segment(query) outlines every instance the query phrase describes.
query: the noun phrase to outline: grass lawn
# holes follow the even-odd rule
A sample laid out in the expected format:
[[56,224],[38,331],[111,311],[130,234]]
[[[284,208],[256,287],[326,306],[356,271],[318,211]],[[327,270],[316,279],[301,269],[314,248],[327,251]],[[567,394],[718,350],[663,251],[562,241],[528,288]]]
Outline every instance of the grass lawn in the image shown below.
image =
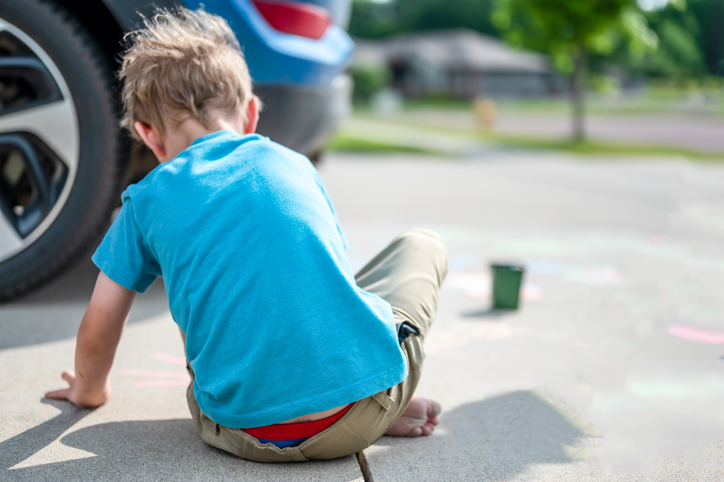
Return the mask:
[[422,148],[418,148],[407,145],[397,144],[361,137],[357,137],[346,131],[337,134],[327,145],[327,149],[331,151],[344,152],[371,153],[401,153],[424,154],[440,154],[435,152]]
[[483,137],[491,142],[506,147],[565,151],[574,153],[595,155],[610,154],[625,156],[664,157],[684,157],[691,160],[700,161],[724,161],[724,153],[706,153],[694,150],[644,145],[633,145],[595,141],[586,141],[576,142],[569,140],[553,140],[495,134]]
[[[408,116],[401,118],[376,118],[368,112],[362,112],[355,115],[358,119],[372,120],[379,124],[379,129],[396,125],[402,125],[419,131],[419,135],[423,137],[428,133],[443,134],[449,137],[469,141],[479,141],[482,146],[491,145],[514,149],[528,149],[562,151],[585,155],[598,156],[606,154],[621,156],[660,157],[683,157],[696,161],[724,161],[724,153],[715,153],[701,152],[694,149],[655,146],[651,145],[593,141],[574,142],[570,140],[548,139],[529,136],[487,133],[473,129],[458,128],[444,125],[437,126],[417,122]],[[342,152],[379,153],[383,152],[421,154],[450,157],[450,153],[425,147],[411,145],[409,141],[397,143],[388,139],[381,141],[368,132],[357,132],[352,125],[341,129],[328,145],[328,150]]]

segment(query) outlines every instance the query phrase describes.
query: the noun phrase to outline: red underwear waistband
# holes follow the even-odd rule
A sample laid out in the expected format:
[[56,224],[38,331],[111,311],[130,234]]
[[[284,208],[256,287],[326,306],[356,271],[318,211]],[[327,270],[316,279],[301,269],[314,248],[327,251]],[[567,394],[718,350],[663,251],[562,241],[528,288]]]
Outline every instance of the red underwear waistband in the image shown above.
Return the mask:
[[276,424],[242,430],[252,436],[258,438],[268,440],[281,441],[302,439],[311,437],[327,429],[347,413],[354,404],[350,404],[339,412],[329,417],[320,420],[285,424]]

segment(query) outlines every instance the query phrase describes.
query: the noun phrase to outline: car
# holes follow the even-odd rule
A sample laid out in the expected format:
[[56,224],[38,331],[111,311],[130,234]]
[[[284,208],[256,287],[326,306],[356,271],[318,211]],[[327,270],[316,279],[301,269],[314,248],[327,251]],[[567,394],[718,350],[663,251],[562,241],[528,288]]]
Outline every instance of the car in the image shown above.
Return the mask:
[[257,131],[315,160],[349,109],[351,86],[346,71],[354,46],[346,31],[352,0],[208,0],[200,1],[143,0],[0,0],[0,301],[6,301],[29,292],[63,272],[98,242],[120,202],[120,192],[128,185],[139,180],[157,164],[148,150],[135,146],[117,125],[120,114],[119,85],[114,73],[124,34],[136,28],[155,8],[181,5],[193,9],[200,8],[225,17],[238,37],[251,72],[255,91],[264,105]]

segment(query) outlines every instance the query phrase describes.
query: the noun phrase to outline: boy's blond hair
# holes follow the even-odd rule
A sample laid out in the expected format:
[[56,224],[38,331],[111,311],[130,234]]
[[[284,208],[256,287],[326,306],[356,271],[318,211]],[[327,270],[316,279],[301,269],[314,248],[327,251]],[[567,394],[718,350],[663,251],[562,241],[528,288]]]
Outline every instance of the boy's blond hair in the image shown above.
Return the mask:
[[238,42],[232,30],[224,19],[201,10],[193,11],[183,8],[178,8],[171,11],[160,9],[150,18],[143,18],[144,28],[127,34],[125,38],[128,47],[122,56],[122,65],[118,75],[123,83],[122,96],[125,111],[120,125],[129,130],[134,138],[140,139],[134,127],[136,121],[153,126],[163,135],[166,127],[182,121],[192,116],[207,127],[207,108],[214,107],[229,113],[239,109],[244,113],[253,94],[249,71]]

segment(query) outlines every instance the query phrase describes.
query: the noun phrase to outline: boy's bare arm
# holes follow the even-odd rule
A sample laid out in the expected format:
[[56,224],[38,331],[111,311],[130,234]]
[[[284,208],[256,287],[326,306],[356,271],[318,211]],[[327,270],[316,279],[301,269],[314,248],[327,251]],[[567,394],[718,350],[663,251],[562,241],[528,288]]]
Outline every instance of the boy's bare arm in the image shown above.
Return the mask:
[[75,371],[65,371],[61,377],[68,382],[69,388],[45,393],[46,398],[64,399],[81,408],[95,408],[106,402],[110,397],[111,391],[108,376],[122,332],[135,296],[135,292],[120,286],[101,272],[98,277],[92,297],[78,330],[75,358]]

